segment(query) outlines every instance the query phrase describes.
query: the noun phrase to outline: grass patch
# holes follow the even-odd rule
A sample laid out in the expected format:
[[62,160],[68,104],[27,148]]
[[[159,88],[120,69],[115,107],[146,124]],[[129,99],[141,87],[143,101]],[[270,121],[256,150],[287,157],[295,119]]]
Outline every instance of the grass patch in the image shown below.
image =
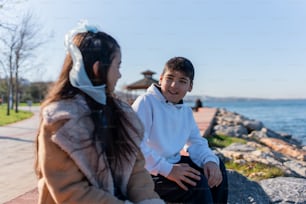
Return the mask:
[[210,146],[210,147],[214,147],[223,148],[228,146],[233,143],[240,143],[245,144],[246,142],[246,140],[239,138],[233,137],[222,135],[215,135],[213,136],[209,136],[205,139],[207,139]]
[[[285,174],[283,170],[277,167],[257,162],[247,162],[243,164],[238,163],[233,161],[234,160],[231,160],[224,163],[227,169],[235,170],[236,171],[248,178],[252,180],[258,181],[259,180],[278,177],[280,176],[284,176]],[[223,148],[228,146],[233,143],[240,143],[244,144],[248,142],[244,139],[229,136],[221,135],[213,135],[215,136],[211,136],[207,137],[208,142],[210,146],[210,147],[214,147]]]
[[280,168],[273,166],[264,164],[257,162],[250,162],[243,164],[238,164],[232,161],[228,161],[230,162],[226,162],[225,165],[227,169],[231,169],[236,171],[252,180],[258,181],[261,180],[265,179],[279,177],[279,176],[283,176],[286,174]]
[[7,106],[3,104],[0,107],[0,126],[2,126],[16,122],[22,120],[26,119],[34,115],[33,114],[33,113],[29,111],[27,111],[19,110],[18,114],[17,112],[16,114],[14,110],[10,110],[10,114],[11,115],[7,116]]

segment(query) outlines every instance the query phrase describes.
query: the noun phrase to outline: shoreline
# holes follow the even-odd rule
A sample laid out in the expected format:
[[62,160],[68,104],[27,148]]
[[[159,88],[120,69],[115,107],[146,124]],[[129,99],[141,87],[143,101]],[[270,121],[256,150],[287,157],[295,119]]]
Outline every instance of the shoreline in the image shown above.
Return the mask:
[[223,148],[217,148],[217,151],[224,156],[237,162],[250,162],[255,161],[281,168],[286,174],[286,176],[290,176],[302,178],[306,178],[306,147],[299,141],[287,134],[279,133],[266,127],[262,122],[254,119],[250,119],[238,113],[229,111],[226,109],[218,109],[212,126],[211,136],[217,135],[221,135],[234,137],[244,139],[247,144],[234,143],[227,147]]
[[[262,172],[251,173],[247,177],[234,170],[227,169],[229,184],[229,204],[239,203],[306,203],[306,147],[294,139],[287,135],[283,135],[265,127],[261,121],[250,119],[238,113],[228,111],[225,109],[218,109],[211,128],[210,136],[219,135],[226,135],[243,139],[247,141],[246,143],[234,143],[224,148],[213,148],[217,155],[219,155],[224,161],[229,160],[238,165],[257,163],[261,163],[270,166],[276,167],[280,169],[284,172],[284,176],[279,176],[272,178],[264,179],[256,181],[251,178],[261,176]],[[252,164],[248,167],[252,168]]]
[[259,120],[268,128],[274,131],[285,134],[290,135],[297,140],[301,141],[302,145],[306,145],[306,116],[306,100],[246,100],[242,101],[226,100],[222,101],[222,100],[217,101],[203,100],[203,105],[206,107],[217,108],[221,109],[224,108],[229,111],[238,113],[247,117],[251,119]]

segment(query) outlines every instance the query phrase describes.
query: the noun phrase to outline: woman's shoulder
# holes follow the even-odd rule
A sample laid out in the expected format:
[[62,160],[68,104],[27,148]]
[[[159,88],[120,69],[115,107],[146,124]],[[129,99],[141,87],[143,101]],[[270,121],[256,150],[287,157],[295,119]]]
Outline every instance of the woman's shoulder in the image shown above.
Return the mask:
[[74,98],[62,100],[50,103],[42,109],[42,116],[44,121],[48,124],[56,122],[60,120],[67,120],[81,117],[90,113],[89,107],[88,107],[84,98],[80,96],[75,96]]

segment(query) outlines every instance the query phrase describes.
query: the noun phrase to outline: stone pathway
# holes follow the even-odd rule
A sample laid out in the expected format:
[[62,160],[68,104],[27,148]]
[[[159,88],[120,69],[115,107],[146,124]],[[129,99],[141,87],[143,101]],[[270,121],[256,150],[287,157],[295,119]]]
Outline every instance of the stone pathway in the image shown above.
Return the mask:
[[203,107],[205,108],[199,108],[197,112],[192,112],[194,113],[194,117],[197,124],[200,130],[201,134],[201,135],[205,137],[208,136],[211,130],[211,128],[213,124],[213,120],[217,112],[217,109],[215,108],[209,108]]
[[3,203],[32,189],[36,186],[36,178],[34,172],[34,143],[37,129],[38,125],[38,115],[39,107],[31,107],[31,111],[33,111],[34,115],[32,118],[9,125],[0,127],[0,167],[0,203]]

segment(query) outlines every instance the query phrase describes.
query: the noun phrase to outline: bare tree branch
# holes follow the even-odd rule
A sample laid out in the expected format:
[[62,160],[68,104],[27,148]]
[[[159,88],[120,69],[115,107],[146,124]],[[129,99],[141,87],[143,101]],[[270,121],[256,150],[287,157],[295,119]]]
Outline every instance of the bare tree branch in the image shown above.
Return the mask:
[[[36,68],[34,67],[32,62],[36,57],[35,53],[43,44],[47,42],[46,38],[41,35],[41,26],[35,22],[32,14],[27,12],[22,18],[20,23],[17,23],[15,28],[7,30],[5,36],[0,38],[0,43],[1,41],[5,48],[2,52],[5,62],[3,63],[7,68],[9,75],[9,83],[8,98],[14,99],[15,107],[15,111],[18,112],[19,94],[20,92],[19,87],[19,83],[20,73]],[[15,96],[13,98],[12,96],[13,91]],[[9,113],[9,107],[8,109],[8,115]]]

